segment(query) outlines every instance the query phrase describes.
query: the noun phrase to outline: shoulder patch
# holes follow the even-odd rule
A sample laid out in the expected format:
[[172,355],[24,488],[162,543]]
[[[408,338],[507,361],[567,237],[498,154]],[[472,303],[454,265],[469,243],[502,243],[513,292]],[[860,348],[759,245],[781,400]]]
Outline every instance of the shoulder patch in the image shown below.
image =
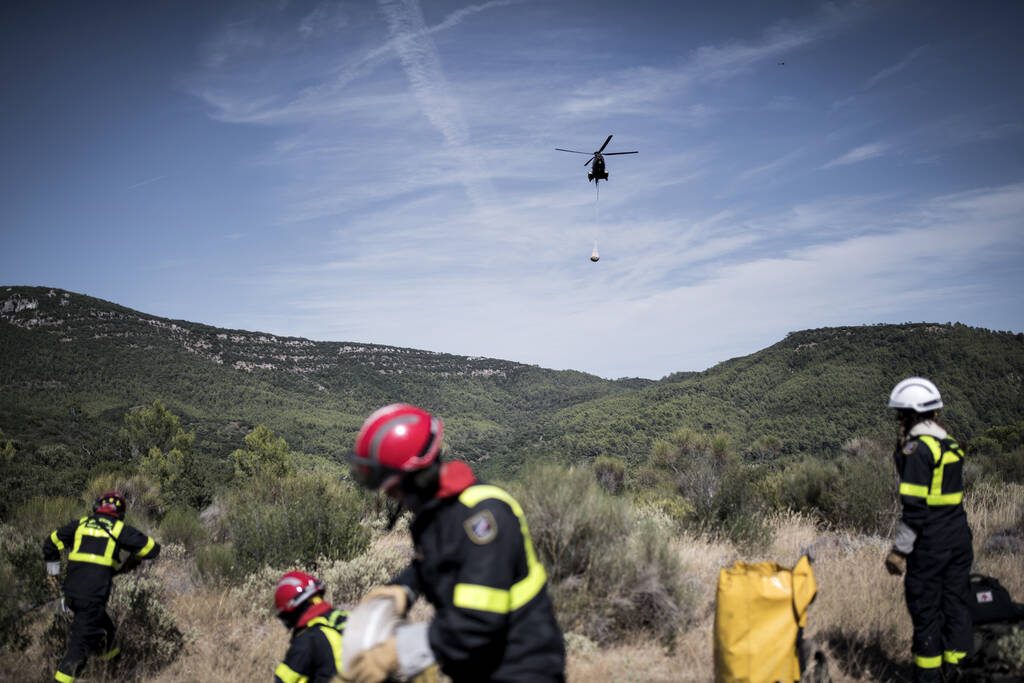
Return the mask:
[[464,528],[471,541],[480,545],[490,543],[496,537],[498,530],[496,521],[490,510],[483,510],[468,518],[464,523]]
[[911,455],[916,451],[918,442],[916,440],[912,440],[907,442],[904,446],[902,450],[903,454],[907,455]]

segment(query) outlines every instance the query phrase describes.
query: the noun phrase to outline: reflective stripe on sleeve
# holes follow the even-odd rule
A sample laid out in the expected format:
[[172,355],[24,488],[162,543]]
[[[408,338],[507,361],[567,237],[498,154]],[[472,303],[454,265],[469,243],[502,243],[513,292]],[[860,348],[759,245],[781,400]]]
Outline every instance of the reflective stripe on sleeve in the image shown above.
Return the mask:
[[935,669],[941,667],[943,657],[939,655],[928,657],[917,655],[914,656],[914,662],[916,667],[924,669]]
[[928,494],[928,487],[923,485],[913,484],[904,482],[899,485],[899,494],[912,497],[927,498]]
[[155,540],[151,537],[149,537],[145,546],[140,550],[136,554],[137,557],[142,558],[146,557],[151,551],[155,545]]
[[481,585],[460,583],[454,587],[453,604],[457,607],[503,614],[507,614],[524,606],[538,594],[546,583],[546,573],[542,564],[537,560],[523,511],[517,501],[509,494],[499,487],[488,485],[476,485],[468,488],[459,495],[459,502],[471,509],[484,500],[497,499],[508,505],[519,521],[527,565],[527,575],[508,590]]
[[947,663],[957,665],[966,657],[967,653],[960,651],[950,651],[948,650],[943,653],[943,660]]
[[308,677],[301,675],[282,662],[275,670],[274,675],[284,683],[308,683]]
[[50,538],[52,542],[57,549],[59,551],[63,550],[65,546],[63,542],[59,538],[56,529],[51,533]]
[[54,676],[54,680],[60,683],[73,683],[75,679],[73,676],[64,673],[58,670],[56,671]]

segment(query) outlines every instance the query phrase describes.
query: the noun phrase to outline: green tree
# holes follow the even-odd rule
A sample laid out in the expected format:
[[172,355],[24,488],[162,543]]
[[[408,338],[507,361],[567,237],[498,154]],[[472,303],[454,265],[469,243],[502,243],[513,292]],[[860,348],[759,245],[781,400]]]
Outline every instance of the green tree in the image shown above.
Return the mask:
[[190,452],[195,438],[194,432],[186,432],[182,427],[179,418],[167,409],[160,400],[155,400],[152,405],[133,409],[125,414],[121,435],[133,459],[150,454],[154,448],[165,454],[176,450],[182,453]]
[[285,439],[276,435],[264,425],[259,424],[244,437],[245,448],[235,450],[230,456],[234,465],[236,477],[243,479],[248,479],[259,476],[283,477],[293,470],[288,444]]

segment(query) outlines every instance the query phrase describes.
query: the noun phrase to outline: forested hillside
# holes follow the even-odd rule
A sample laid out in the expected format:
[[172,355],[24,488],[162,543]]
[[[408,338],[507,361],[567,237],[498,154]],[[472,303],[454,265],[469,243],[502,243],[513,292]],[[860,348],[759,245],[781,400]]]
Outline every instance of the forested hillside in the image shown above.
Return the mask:
[[956,324],[911,324],[817,329],[791,333],[783,341],[749,356],[728,360],[704,372],[679,373],[657,382],[639,379],[610,381],[580,372],[550,370],[508,361],[347,342],[317,342],[159,318],[86,296],[47,288],[7,287],[0,291],[0,427],[9,439],[29,444],[61,444],[99,459],[117,457],[113,437],[128,409],[160,400],[196,434],[195,449],[214,457],[227,455],[257,423],[286,438],[293,451],[340,458],[368,410],[399,399],[429,406],[445,417],[452,451],[496,473],[508,473],[529,457],[574,461],[610,454],[634,463],[645,459],[654,441],[681,427],[730,435],[735,449],[755,460],[782,454],[827,454],[852,436],[882,436],[890,432],[884,399],[897,378],[918,373],[936,380],[947,400],[946,417],[955,433],[965,440],[993,425],[1013,424],[1024,416],[1024,335],[989,331]]
[[449,425],[449,444],[462,458],[505,458],[516,435],[542,414],[591,399],[625,392],[650,383],[645,380],[610,381],[580,372],[554,371],[503,360],[467,357],[387,346],[288,338],[159,318],[86,296],[47,288],[7,287],[0,290],[0,425],[8,438],[31,443],[61,443],[94,451],[112,450],[108,436],[116,431],[126,410],[159,399],[197,433],[196,448],[212,454],[227,454],[257,422],[286,437],[295,450],[334,458],[342,455],[369,409],[398,400],[426,404],[443,415]]
[[654,440],[679,427],[729,434],[739,450],[752,459],[799,453],[828,455],[853,436],[892,437],[891,414],[884,409],[888,393],[898,379],[915,374],[932,378],[941,389],[947,407],[943,416],[958,437],[967,440],[993,425],[1010,424],[1024,417],[1024,335],[989,331],[957,324],[920,324],[815,329],[791,333],[783,341],[749,356],[729,360],[701,373],[683,373],[630,393],[606,397],[558,410],[537,425],[522,450],[529,453],[558,452],[570,460],[613,454],[634,462],[646,457]]

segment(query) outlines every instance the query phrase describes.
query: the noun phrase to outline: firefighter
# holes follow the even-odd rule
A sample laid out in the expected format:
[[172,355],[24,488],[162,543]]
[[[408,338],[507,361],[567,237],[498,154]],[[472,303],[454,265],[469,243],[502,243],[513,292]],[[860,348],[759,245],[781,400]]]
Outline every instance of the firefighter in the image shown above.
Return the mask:
[[285,658],[274,671],[274,683],[330,683],[342,670],[342,638],[348,613],[335,609],[324,598],[325,587],[322,581],[315,577],[300,571],[291,571],[282,576],[276,586],[274,597],[278,617],[291,632],[291,640]]
[[970,572],[973,560],[972,537],[963,505],[963,450],[935,417],[943,405],[939,391],[930,380],[912,376],[897,384],[891,394],[888,407],[896,410],[899,432],[894,458],[898,474],[902,515],[898,525],[894,544],[885,561],[886,569],[893,575],[905,574],[905,597],[914,627],[912,646],[916,681],[934,681],[955,679],[960,664],[970,651],[972,643],[972,622],[968,608]]
[[68,549],[67,573],[63,585],[64,604],[73,614],[67,651],[53,677],[59,683],[70,683],[80,671],[89,655],[96,654],[103,660],[111,661],[119,655],[121,649],[114,644],[115,627],[106,610],[114,575],[132,570],[141,560],[151,561],[158,556],[161,547],[155,540],[123,521],[126,510],[126,500],[118,491],[108,491],[97,498],[92,509],[92,514],[70,522],[50,534],[43,542],[42,549],[47,575],[52,585],[59,588],[61,550]]
[[399,626],[391,638],[355,657],[345,680],[360,683],[378,683],[395,674],[409,678],[435,664],[454,681],[490,681],[543,683],[564,681],[564,643],[546,586],[546,573],[536,555],[522,508],[505,490],[478,482],[469,466],[459,461],[442,462],[443,421],[422,409],[408,404],[394,404],[379,409],[366,419],[357,437],[351,465],[355,479],[367,488],[381,490],[414,514],[410,527],[415,552],[411,564],[388,584],[371,590],[363,601],[384,597],[392,599],[396,612],[403,617],[418,596],[424,597],[436,610],[431,622]]

